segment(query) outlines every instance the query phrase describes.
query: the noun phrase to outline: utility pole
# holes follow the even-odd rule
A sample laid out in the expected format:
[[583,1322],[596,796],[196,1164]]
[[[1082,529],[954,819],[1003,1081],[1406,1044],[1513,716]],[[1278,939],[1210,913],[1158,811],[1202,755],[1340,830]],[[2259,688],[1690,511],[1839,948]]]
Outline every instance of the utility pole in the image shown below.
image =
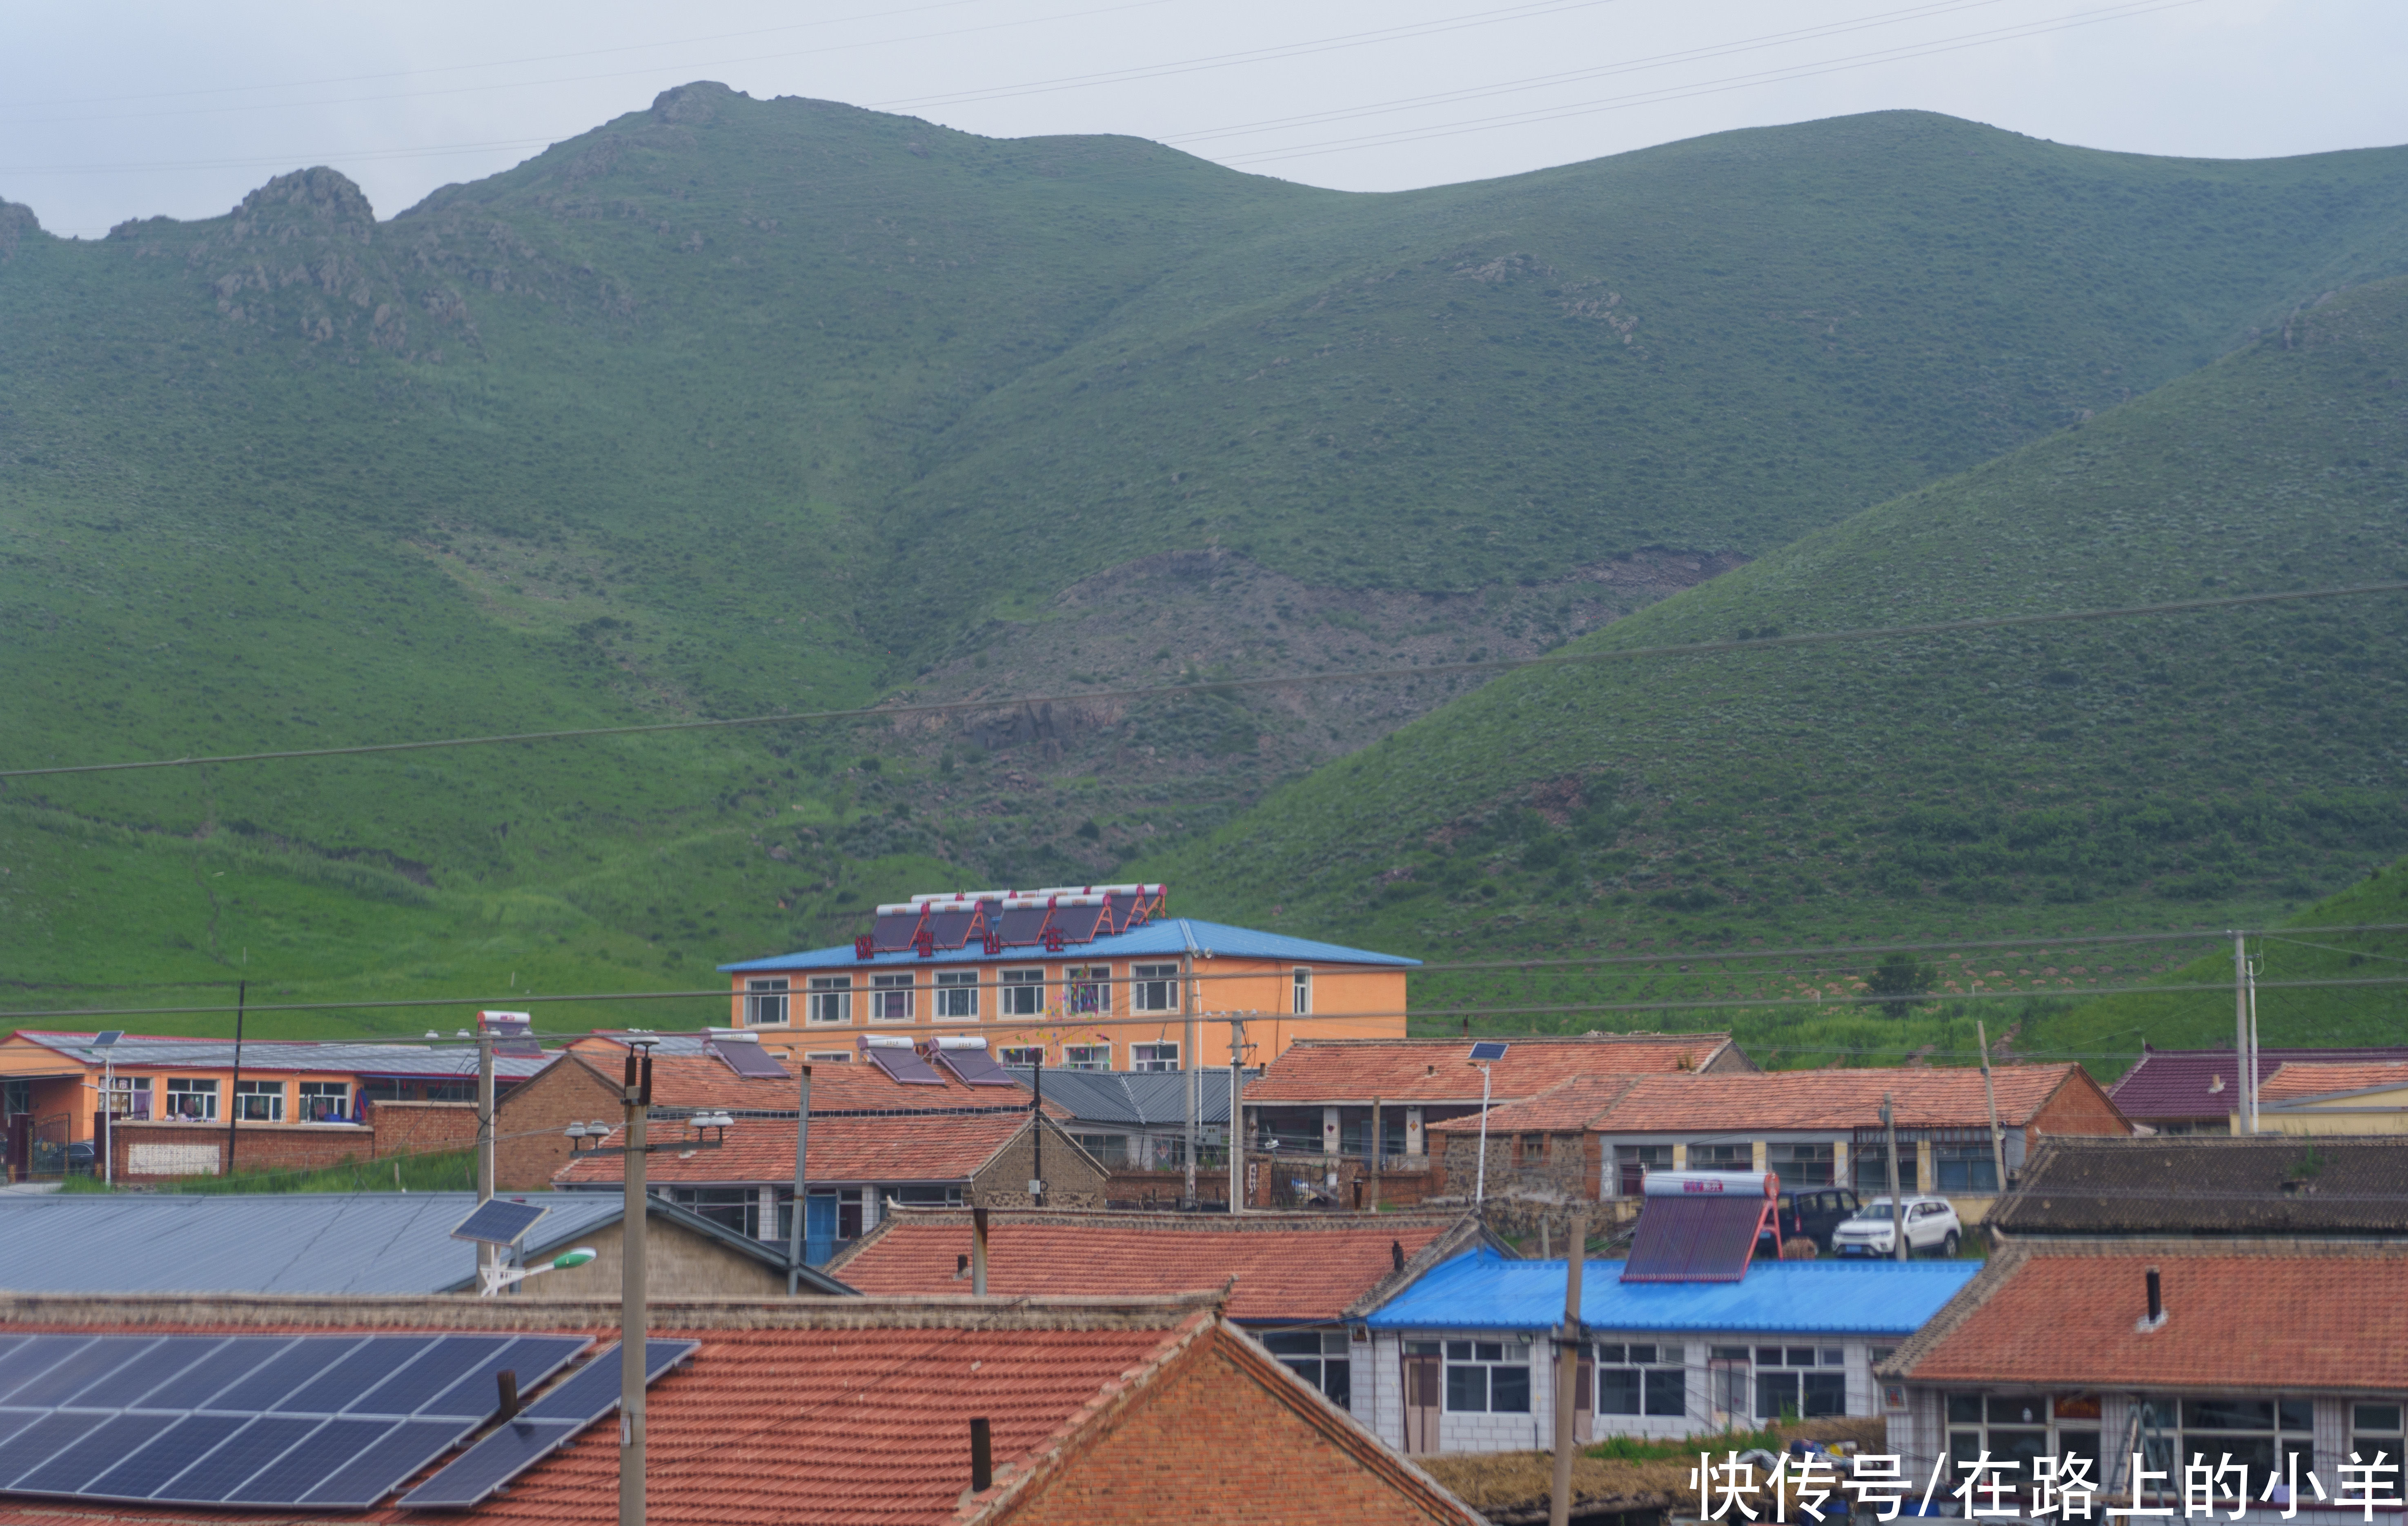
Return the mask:
[[1246,1134],[1242,1104],[1242,1067],[1244,1048],[1244,1022],[1240,1016],[1230,1017],[1230,1058],[1228,1082],[1229,1122],[1227,1134],[1228,1191],[1229,1212],[1234,1216],[1244,1211],[1247,1204],[1244,1181]]
[[1484,1203],[1485,1150],[1492,1071],[1491,1066],[1483,1063],[1484,1085],[1479,1143],[1478,1169],[1476,1173],[1475,1209]]
[[2250,1052],[2250,998],[2244,932],[2232,933],[2235,979],[2237,1088],[2235,1106],[2239,1133],[2254,1133],[2255,1123],[2251,1103],[2255,1079],[2254,1057]]
[[247,999],[247,981],[238,981],[237,1005],[231,1084],[234,1092],[228,1096],[229,1125],[224,1169],[226,1177],[232,1177],[236,1168],[236,1147],[240,1111],[239,1092],[244,1015]]
[[1903,1230],[1903,1216],[1899,1184],[1897,1133],[1895,1125],[1892,1094],[1885,1092],[1880,1113],[1885,1135],[1885,1165],[1893,1230],[1894,1260],[1903,1262],[1909,1259],[1907,1244]]
[[2249,1069],[2247,1133],[2253,1135],[2259,1132],[2259,1091],[2260,1088],[2259,1038],[2256,1000],[2255,965],[2252,962],[2248,977],[2248,1052]]
[[647,1218],[646,1177],[649,1107],[652,1089],[652,1037],[631,1038],[624,1073],[623,1100],[625,1120],[624,1206],[623,1235],[622,1377],[619,1526],[644,1526],[646,1516],[645,1464],[647,1305],[645,1253]]
[[807,1192],[806,1153],[810,1105],[811,1070],[809,1064],[798,1064],[798,1109],[793,1191],[793,1214],[789,1235],[789,1262],[788,1296],[793,1297],[798,1293],[800,1273],[806,1249],[808,1199]]
[[1194,980],[1194,955],[1192,947],[1182,957],[1180,996],[1183,1019],[1182,1068],[1186,1074],[1184,1091],[1184,1178],[1182,1205],[1192,1212],[1197,1205],[1197,1156],[1200,1141],[1200,1056],[1197,1052],[1199,1024]]
[[1370,1180],[1369,1187],[1370,1211],[1376,1216],[1380,1204],[1380,1181],[1383,1146],[1382,1099],[1375,1095],[1372,1100],[1369,1146],[1368,1156]]
[[[494,1192],[494,1124],[495,1089],[494,1034],[480,1012],[477,1031],[478,1065],[476,1163],[478,1201],[480,1205],[491,1200]],[[500,1248],[480,1241],[476,1248],[480,1286],[485,1284],[485,1274],[499,1262]]]
[[1556,1343],[1557,1362],[1552,1485],[1549,1514],[1549,1526],[1569,1526],[1580,1365],[1586,1343],[1582,1315],[1585,1241],[1587,1237],[1587,1211],[1584,1204],[1572,1211],[1568,1233],[1565,1314]]
[[1977,1019],[1977,1041],[1981,1047],[1981,1065],[1984,1083],[1995,1177],[1994,1188],[2002,1196],[2007,1188],[2007,1175],[2003,1161],[2002,1134],[1999,1124],[1991,1070],[1991,1058],[1986,1040],[1985,1024]]
[[1033,1072],[1033,1100],[1031,1105],[1033,1158],[1032,1176],[1028,1187],[1032,1207],[1044,1207],[1044,1182],[1042,1167],[1042,1132],[1044,1121],[1042,1110],[1042,1077],[1044,1052],[1040,1046],[1037,1063]]

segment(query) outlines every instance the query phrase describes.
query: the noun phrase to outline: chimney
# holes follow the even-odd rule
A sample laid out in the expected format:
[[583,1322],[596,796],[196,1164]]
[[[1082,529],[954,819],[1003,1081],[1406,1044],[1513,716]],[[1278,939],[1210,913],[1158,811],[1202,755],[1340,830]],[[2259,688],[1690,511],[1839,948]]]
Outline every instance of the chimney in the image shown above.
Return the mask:
[[2153,1332],[2162,1327],[2167,1318],[2163,1303],[2160,1269],[2151,1265],[2145,1273],[2146,1305],[2147,1312],[2145,1317],[2135,1328],[2143,1333]]
[[1392,1240],[1391,1249],[1393,1271],[1400,1274],[1405,1266],[1406,1257],[1401,1246],[1400,1240]]
[[970,1489],[974,1493],[990,1488],[993,1480],[992,1451],[990,1420],[986,1418],[972,1418],[969,1422],[971,1462]]
[[496,1373],[498,1405],[495,1419],[497,1422],[507,1422],[512,1419],[521,1412],[521,1403],[516,1376],[514,1369],[502,1369]]

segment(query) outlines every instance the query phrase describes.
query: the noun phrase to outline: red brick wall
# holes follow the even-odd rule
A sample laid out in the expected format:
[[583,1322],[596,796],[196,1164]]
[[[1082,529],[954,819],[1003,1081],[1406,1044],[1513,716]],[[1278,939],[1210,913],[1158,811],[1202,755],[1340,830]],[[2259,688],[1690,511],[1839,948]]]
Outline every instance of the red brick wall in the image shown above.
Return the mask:
[[473,1148],[476,1143],[476,1104],[464,1102],[379,1102],[369,1109],[377,1156],[409,1155]]
[[2052,1134],[2120,1135],[2131,1134],[2130,1125],[2095,1081],[2077,1066],[2033,1118],[2027,1137],[2028,1145],[2036,1144],[2040,1136]]
[[570,1147],[564,1132],[571,1121],[606,1121],[615,1125],[625,1116],[617,1086],[572,1053],[562,1057],[507,1094],[497,1105],[495,1180],[498,1191],[520,1191],[548,1188],[553,1176],[570,1158]]
[[[224,1121],[203,1124],[119,1120],[112,1131],[113,1169],[119,1181],[156,1181],[180,1176],[224,1174],[228,1135]],[[353,1125],[318,1124],[273,1124],[253,1122],[240,1126],[233,1158],[236,1171],[309,1170],[371,1158],[377,1150],[374,1134]],[[141,1147],[178,1146],[173,1164],[159,1160],[159,1151]],[[144,1169],[135,1169],[138,1158]]]
[[1132,1526],[1154,1522],[1226,1526],[1426,1525],[1437,1518],[1415,1498],[1297,1412],[1313,1402],[1306,1393],[1275,1394],[1265,1378],[1235,1361],[1223,1343],[1241,1339],[1223,1328],[1197,1346],[1071,1457],[1006,1519],[1015,1526]]

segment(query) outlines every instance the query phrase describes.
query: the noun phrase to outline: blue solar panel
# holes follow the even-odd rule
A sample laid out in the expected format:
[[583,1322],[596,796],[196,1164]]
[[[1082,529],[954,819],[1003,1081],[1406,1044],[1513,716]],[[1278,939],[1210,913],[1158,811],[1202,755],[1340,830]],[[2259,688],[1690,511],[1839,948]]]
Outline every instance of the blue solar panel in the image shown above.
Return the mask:
[[98,1408],[123,1408],[137,1405],[149,1408],[173,1408],[178,1406],[144,1403],[150,1396],[188,1375],[207,1362],[226,1344],[222,1340],[170,1338],[162,1341],[137,1361],[126,1364],[82,1391],[76,1402],[81,1406]]
[[[353,1414],[374,1413],[397,1416],[413,1414],[452,1388],[479,1363],[513,1344],[508,1335],[442,1336],[422,1357],[346,1404],[330,1406]],[[490,1396],[483,1396],[485,1403],[466,1412],[479,1418],[494,1410]]]
[[1491,1062],[1501,1060],[1508,1051],[1509,1044],[1498,1041],[1484,1041],[1473,1044],[1469,1057],[1471,1062]]
[[[235,1385],[252,1370],[292,1344],[293,1336],[268,1336],[265,1337],[237,1337],[218,1342],[207,1361],[191,1364],[176,1376],[142,1397],[141,1407],[159,1409],[191,1409],[202,1407],[213,1397]],[[208,1337],[192,1337],[195,1343]]]
[[542,1206],[495,1197],[480,1204],[452,1231],[452,1238],[505,1246],[516,1244],[549,1210]]
[[17,1349],[8,1353],[7,1366],[0,1369],[0,1405],[10,1403],[14,1391],[37,1379],[60,1362],[91,1344],[92,1336],[37,1336],[28,1340]]
[[381,1418],[370,1419],[338,1419],[322,1422],[242,1484],[222,1497],[229,1503],[289,1504],[296,1501],[395,1428],[394,1421]]
[[260,1417],[251,1420],[151,1497],[158,1500],[183,1503],[214,1503],[225,1499],[256,1474],[324,1422],[315,1419]]
[[[475,1505],[571,1439],[617,1405],[621,1395],[620,1347],[613,1343],[509,1422],[501,1425],[399,1502],[404,1508],[465,1507]],[[649,1339],[646,1344],[647,1386],[699,1348],[699,1342]]]
[[77,1394],[110,1376],[157,1341],[95,1340],[91,1345],[49,1367],[41,1376],[20,1387],[8,1398],[10,1407],[46,1407],[71,1403]]
[[247,1423],[244,1418],[236,1416],[194,1416],[181,1420],[124,1462],[99,1476],[77,1491],[81,1497],[146,1500],[196,1462],[207,1452]]
[[15,1492],[76,1494],[91,1480],[177,1422],[178,1417],[167,1415],[132,1415],[108,1419],[79,1440],[51,1456],[50,1460],[19,1477],[11,1487]]
[[[357,1399],[413,1366],[439,1341],[436,1336],[387,1337],[366,1340],[320,1372],[317,1376],[266,1406],[276,1412],[325,1414],[354,1406]],[[229,1405],[217,1407],[242,1407]]]
[[[473,1337],[445,1337],[423,1361],[346,1408],[346,1413],[414,1414],[422,1418],[456,1417],[474,1423],[493,1414],[498,1406],[498,1389],[494,1376],[506,1368],[514,1372],[522,1391],[531,1391],[590,1344],[582,1336]],[[437,1376],[447,1371],[453,1376],[448,1384],[437,1384]]]
[[454,1446],[460,1438],[461,1429],[451,1421],[410,1420],[403,1422],[303,1497],[299,1503],[331,1507],[369,1508]]
[[[361,1336],[345,1339],[294,1339],[289,1347],[208,1401],[206,1408],[229,1411],[262,1411],[310,1382],[362,1343]],[[142,1407],[169,1407],[152,1404]]]
[[100,1414],[81,1412],[61,1414],[53,1411],[0,1443],[0,1489],[12,1488],[14,1480],[36,1468],[97,1428],[108,1417]]

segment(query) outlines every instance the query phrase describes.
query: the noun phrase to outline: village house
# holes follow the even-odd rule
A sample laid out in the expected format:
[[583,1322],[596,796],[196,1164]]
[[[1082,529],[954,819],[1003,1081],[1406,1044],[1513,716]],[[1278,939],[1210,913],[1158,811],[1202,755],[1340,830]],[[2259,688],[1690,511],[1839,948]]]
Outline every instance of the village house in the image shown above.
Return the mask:
[[[646,1516],[659,1526],[771,1521],[796,1526],[1093,1526],[1226,1520],[1281,1526],[1478,1526],[1482,1518],[1329,1404],[1224,1319],[1211,1298],[653,1300],[648,1334]],[[0,1521],[11,1526],[112,1526],[203,1519],[298,1520],[339,1526],[437,1518],[486,1526],[609,1520],[619,1511],[617,1301],[385,1298],[97,1299],[0,1296],[0,1386],[40,1411],[26,1417],[39,1444],[0,1453]],[[514,1373],[522,1407],[514,1418],[496,1410],[502,1368]]]
[[[1784,1191],[1851,1187],[1860,1198],[1887,1193],[1886,1145],[1880,1111],[1885,1095],[1893,1098],[1901,1193],[1944,1194],[1967,1222],[1976,1222],[1999,1190],[1988,1121],[1991,1099],[1976,1068],[1910,1068],[1577,1077],[1524,1102],[1495,1108],[1485,1120],[1487,1192],[1533,1190],[1585,1198],[1637,1200],[1649,1172],[1706,1170],[1776,1176]],[[2078,1064],[1997,1066],[1992,1084],[2006,1170],[2012,1176],[2042,1139],[2057,1134],[2124,1135],[2131,1129],[2107,1095]],[[1469,1191],[1479,1175],[1482,1121],[1476,1115],[1432,1126],[1448,1192]]]
[[[1944,1456],[1951,1491],[1983,1452],[2007,1462],[2005,1504],[2031,1504],[2035,1459],[2081,1457],[2100,1505],[2132,1506],[2134,1453],[2143,1457],[2140,1505],[2163,1515],[2209,1513],[2243,1521],[2367,1519],[2367,1507],[2345,1500],[2353,1452],[2367,1463],[2402,1458],[2408,1363],[2401,1310],[2408,1305],[2408,1244],[2308,1241],[2154,1238],[2014,1240],[2006,1245],[1952,1301],[1878,1367],[1890,1450],[1909,1477],[1927,1478]],[[2377,1475],[2384,1519],[2398,1519],[2401,1473]],[[2206,1459],[2209,1487],[2186,1496],[2185,1464]],[[2268,1494],[2270,1467],[2286,1476],[2291,1499]],[[2248,1468],[2245,1497],[2235,1498],[2236,1467]]]
[[[1794,1416],[1880,1414],[1872,1370],[1965,1285],[1978,1268],[1965,1262],[1749,1261],[1742,1248],[1739,1276],[1656,1280],[1627,1278],[1627,1261],[1590,1260],[1584,1263],[1575,1434],[1583,1443],[1612,1434],[1673,1439]],[[1513,1260],[1484,1247],[1435,1266],[1367,1313],[1357,1365],[1357,1418],[1386,1443],[1411,1454],[1551,1448],[1555,1412],[1555,1332],[1564,1319],[1568,1262],[1562,1259]]]
[[[986,1291],[992,1295],[1122,1296],[1226,1289],[1226,1317],[1255,1334],[1275,1356],[1340,1407],[1367,1421],[1369,1393],[1354,1385],[1355,1363],[1369,1353],[1367,1332],[1346,1321],[1441,1261],[1476,1246],[1504,1249],[1473,1217],[1401,1214],[1367,1219],[1319,1214],[1207,1215],[1006,1210],[990,1214],[986,1229]],[[828,1273],[868,1295],[961,1293],[973,1288],[976,1226],[972,1213],[960,1210],[900,1208],[828,1264]]]
[[[0,1126],[5,1126],[10,1179],[83,1170],[132,1179],[222,1174],[232,1150],[236,1168],[304,1168],[473,1144],[476,1045],[278,1040],[231,1041],[125,1034],[103,1045],[100,1034],[21,1030],[0,1040]],[[532,1054],[497,1054],[494,1063],[497,1091],[503,1092],[541,1070],[545,1059]],[[108,1168],[102,1164],[103,1091],[116,1157]]]
[[[2120,1111],[2132,1121],[2163,1135],[2237,1133],[2234,1122],[2241,1103],[2240,1068],[2234,1048],[2156,1049],[2144,1042],[2140,1060],[2109,1090]],[[2257,1051],[2257,1077],[2261,1091],[2276,1070],[2292,1063],[2408,1062],[2408,1048],[2260,1048]],[[2363,1128],[2341,1132],[2386,1132]]]
[[[15,1291],[108,1296],[141,1294],[431,1295],[477,1291],[477,1246],[452,1238],[452,1232],[479,1205],[472,1191],[265,1193],[0,1194],[0,1287]],[[648,1198],[647,1274],[653,1294],[675,1299],[714,1296],[784,1297],[788,1277],[786,1248],[742,1235],[658,1197]],[[538,1192],[511,1199],[543,1211],[516,1248],[517,1265],[537,1265],[571,1249],[592,1249],[594,1261],[529,1277],[514,1286],[511,1297],[615,1298],[621,1280],[624,1194]],[[838,1280],[806,1266],[798,1281],[806,1295],[840,1295],[850,1291]]]
[[878,907],[871,931],[852,944],[722,965],[732,980],[732,1023],[757,1032],[765,1046],[814,1062],[844,1062],[860,1033],[900,1032],[916,1036],[988,1034],[1002,1064],[1149,1072],[1229,1065],[1229,1014],[1253,1014],[1244,1035],[1254,1060],[1268,1059],[1302,1034],[1400,1035],[1405,1026],[1406,974],[1419,961],[1168,915],[1168,892],[1159,884],[936,893]]
[[[903,1036],[857,1034],[857,1062],[814,1065],[806,1161],[806,1262],[816,1266],[879,1224],[887,1205],[1028,1206],[1031,1181],[1043,1181],[1046,1206],[1099,1208],[1106,1200],[1108,1172],[1065,1130],[1065,1111],[1021,1090],[982,1048],[916,1048]],[[657,1155],[647,1165],[649,1190],[744,1235],[783,1243],[791,1234],[800,1077],[738,1075],[720,1052],[656,1055],[652,1115],[656,1132],[708,1109],[734,1116],[723,1148]],[[617,1112],[608,1111],[588,1122],[589,1134],[552,1180],[562,1191],[619,1191],[623,1180],[622,1157],[594,1154],[623,1137]],[[584,1055],[571,1054],[560,1062],[599,1070]],[[714,1050],[746,1042],[711,1040]]]
[[2285,1061],[2267,1077],[2259,1088],[2257,1123],[2259,1131],[2298,1135],[2408,1134],[2408,1058],[2383,1062]]
[[[1107,1168],[1117,1173],[1182,1173],[1185,1165],[1185,1133],[1189,1088],[1195,1089],[1199,1162],[1217,1166],[1224,1162],[1229,1110],[1229,1079],[1227,1071],[1207,1071],[1194,1077],[1182,1072],[1109,1072],[1068,1069],[1044,1071],[1041,1081],[1048,1105],[1062,1106],[1074,1137]],[[1025,1088],[1038,1084],[1038,1072],[1029,1067],[1010,1067],[1009,1074]],[[1242,1074],[1249,1082],[1261,1072],[1249,1070]]]
[[[1375,1111],[1378,1115],[1380,1169],[1408,1177],[1430,1167],[1428,1131],[1445,1120],[1477,1117],[1484,1106],[1524,1102],[1576,1077],[1625,1077],[1640,1074],[1733,1074],[1756,1068],[1727,1034],[1634,1034],[1512,1040],[1485,1070],[1470,1061],[1470,1040],[1299,1038],[1244,1090],[1248,1149],[1273,1165],[1255,1202],[1268,1202],[1292,1168],[1315,1177],[1332,1169],[1356,1177],[1369,1162]],[[1389,1201],[1409,1200],[1421,1190],[1408,1180],[1384,1183]]]
[[2323,1239],[2408,1239],[2408,1139],[2398,1135],[2354,1136],[2260,1134],[2116,1138],[2065,1136],[2045,1140],[2019,1175],[2015,1189],[1994,1207],[1985,1223],[1997,1235],[2018,1239],[2309,1237]]

